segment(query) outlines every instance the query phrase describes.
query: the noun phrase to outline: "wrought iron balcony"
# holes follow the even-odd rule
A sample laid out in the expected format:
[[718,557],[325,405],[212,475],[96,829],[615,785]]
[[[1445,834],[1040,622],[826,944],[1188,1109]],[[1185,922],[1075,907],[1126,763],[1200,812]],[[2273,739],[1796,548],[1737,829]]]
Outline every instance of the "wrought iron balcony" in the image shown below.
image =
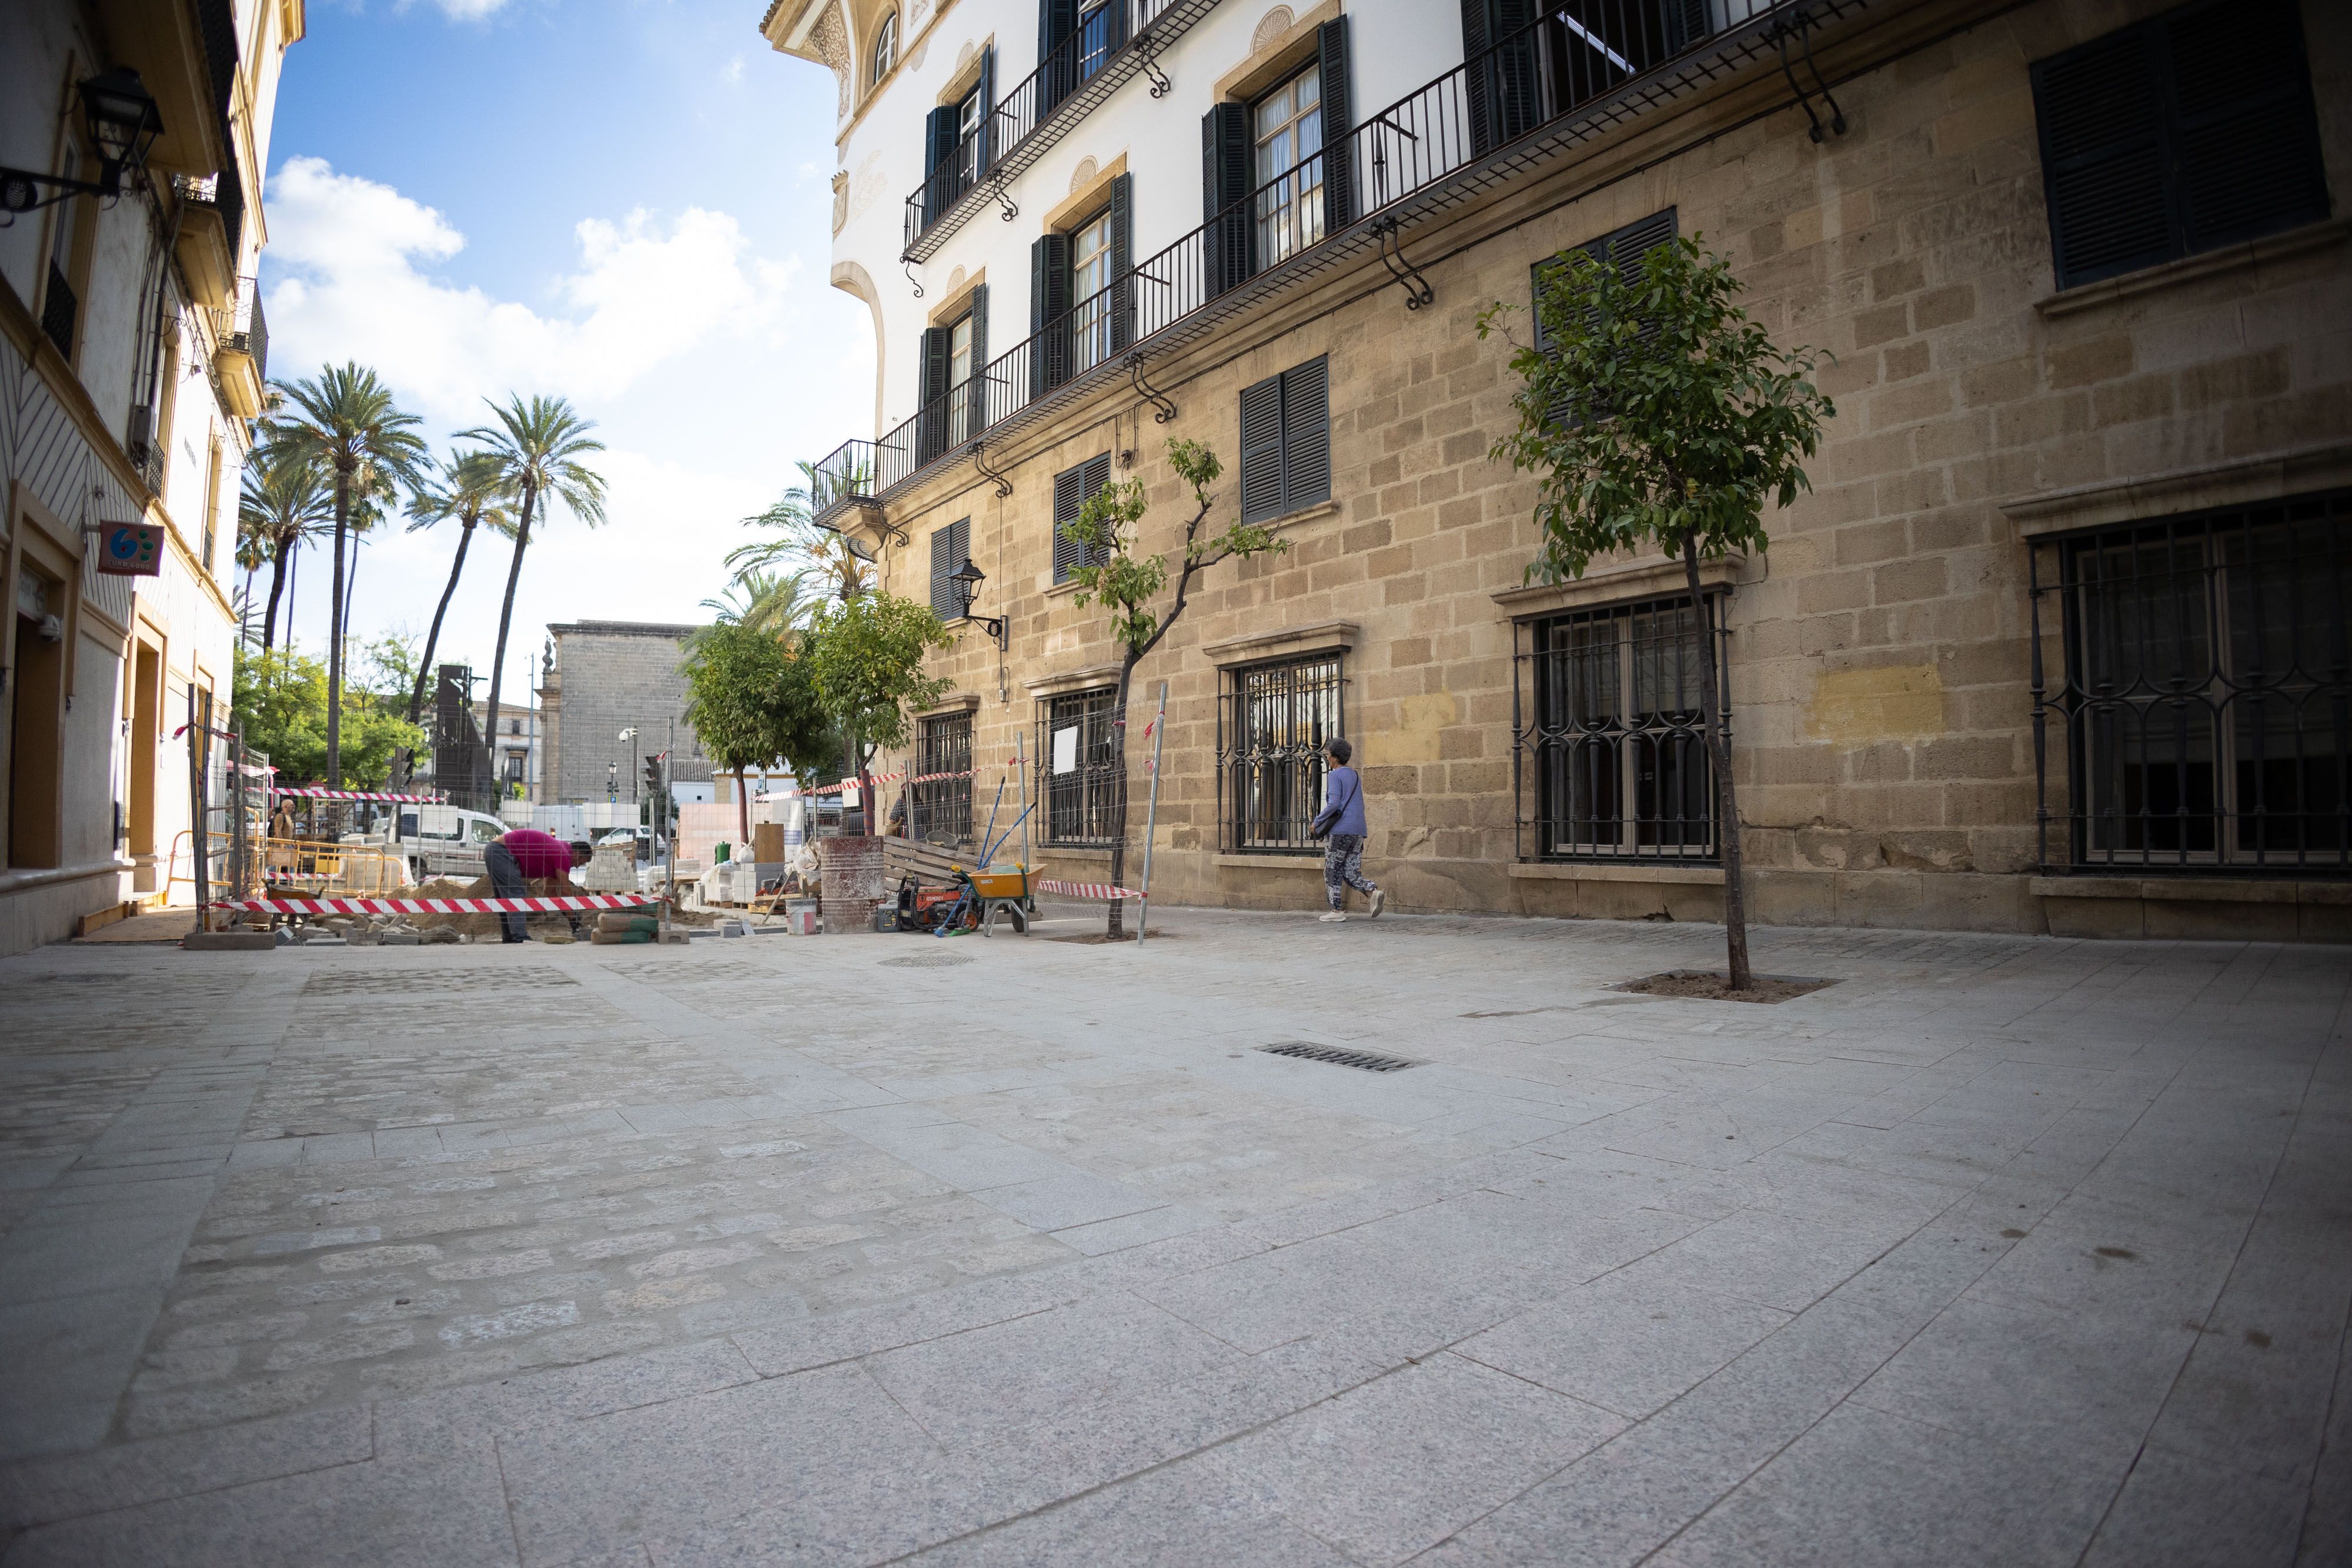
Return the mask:
[[[1402,226],[1461,204],[1733,71],[1784,68],[1811,26],[1861,10],[1864,0],[1586,0],[1574,18],[1560,11],[1505,39],[1362,121],[1345,138],[1273,178],[927,403],[876,442],[852,441],[818,465],[830,487],[816,514],[824,520],[853,504],[883,501],[933,467],[1020,429],[1190,343],[1275,295],[1373,249],[1411,298],[1426,304],[1428,286],[1403,258]],[[1329,186],[1330,202],[1307,200],[1305,193]]]
[[[1032,165],[1112,91],[1139,72],[1153,75],[1155,98],[1167,90],[1155,57],[1215,6],[1216,0],[1111,0],[1083,14],[1079,26],[1038,68],[1000,98],[905,202],[904,259],[927,262],[975,214],[985,211],[1003,187]],[[999,201],[1008,221],[1015,213],[1009,201]]]
[[267,326],[256,277],[239,278],[232,303],[215,311],[215,363],[232,413],[246,419],[259,415],[266,385]]

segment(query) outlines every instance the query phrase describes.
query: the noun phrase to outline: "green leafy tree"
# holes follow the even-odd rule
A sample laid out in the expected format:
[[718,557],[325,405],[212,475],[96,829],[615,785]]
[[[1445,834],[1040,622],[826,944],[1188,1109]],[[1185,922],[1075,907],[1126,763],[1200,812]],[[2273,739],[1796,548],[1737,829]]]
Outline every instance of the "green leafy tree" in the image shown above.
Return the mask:
[[390,392],[370,370],[348,361],[344,367],[324,367],[316,380],[273,383],[280,401],[259,456],[266,466],[287,461],[304,464],[332,480],[334,529],[327,699],[327,783],[341,783],[341,728],[346,541],[355,497],[363,502],[393,481],[407,482],[426,454],[423,441],[414,433],[419,420],[399,410]]
[[[1493,444],[1490,455],[1538,476],[1535,517],[1543,541],[1528,579],[1555,581],[1580,577],[1594,556],[1654,549],[1681,562],[1706,646],[1699,665],[1702,725],[1718,796],[1730,987],[1749,988],[1740,835],[1729,744],[1722,721],[1716,641],[1703,609],[1701,559],[1769,549],[1764,508],[1789,506],[1811,485],[1800,462],[1813,455],[1834,405],[1811,382],[1818,350],[1781,350],[1735,301],[1742,287],[1727,262],[1687,237],[1651,250],[1637,269],[1603,266],[1583,252],[1567,253],[1542,275],[1534,307],[1541,330],[1538,344],[1514,344],[1516,426]],[[1498,303],[1479,316],[1480,336],[1498,329],[1508,307]]]
[[483,734],[495,735],[500,706],[504,662],[520,573],[541,503],[559,504],[592,529],[604,522],[604,480],[582,460],[605,448],[589,434],[595,428],[562,399],[536,395],[527,402],[517,393],[503,406],[491,404],[497,423],[463,432],[458,438],[481,443],[514,497],[519,509],[511,559],[499,623]]
[[[268,754],[282,783],[320,779],[329,764],[329,674],[320,661],[289,650],[264,652],[240,646],[236,653],[232,713],[247,744]],[[386,779],[394,750],[421,744],[422,732],[401,718],[392,704],[369,701],[352,703],[340,737],[347,782],[361,787],[378,787]]]
[[[1185,524],[1174,575],[1174,592],[1163,612],[1150,608],[1169,584],[1171,570],[1166,555],[1139,553],[1138,538],[1147,507],[1145,485],[1140,477],[1108,486],[1087,502],[1062,533],[1084,548],[1083,563],[1070,574],[1080,586],[1078,604],[1100,603],[1109,614],[1114,638],[1123,652],[1113,715],[1122,720],[1128,712],[1134,669],[1183,614],[1196,576],[1227,559],[1280,553],[1289,547],[1263,526],[1236,521],[1206,538],[1202,533],[1214,501],[1210,489],[1222,476],[1222,463],[1205,444],[1181,438],[1168,442],[1168,461],[1176,476],[1190,489],[1194,511]],[[1123,887],[1127,834],[1126,746],[1129,726],[1113,724],[1113,776],[1118,782],[1113,807],[1111,883]],[[1107,930],[1114,939],[1123,936],[1123,900],[1109,902]]]
[[846,743],[846,756],[870,817],[873,798],[869,767],[877,748],[905,746],[912,730],[911,714],[937,703],[952,683],[925,675],[921,666],[929,653],[951,646],[952,639],[929,607],[881,591],[869,591],[819,612],[808,639],[805,657],[819,701]]
[[331,486],[323,470],[308,460],[297,459],[271,463],[259,456],[246,465],[241,481],[238,526],[241,541],[249,535],[256,539],[273,569],[261,633],[261,647],[266,653],[274,645],[279,606],[301,545],[332,524],[335,510]]
[[817,611],[817,601],[807,591],[808,569],[785,574],[755,568],[740,574],[722,597],[703,601],[703,607],[712,611],[719,625],[740,624],[776,639],[787,646],[795,646]]
[[739,620],[722,622],[699,631],[689,640],[684,666],[688,699],[684,716],[693,727],[704,753],[718,768],[735,773],[740,840],[751,841],[747,770],[783,764],[798,775],[810,775],[838,752],[838,743],[813,679],[810,665],[787,641]]
[[408,507],[411,533],[453,519],[460,528],[450,573],[432,618],[409,695],[405,716],[411,724],[419,722],[425,692],[448,606],[457,591],[476,528],[486,525],[503,537],[512,538],[514,531],[511,494],[502,463],[488,452],[454,452],[436,473],[423,476],[412,489]]

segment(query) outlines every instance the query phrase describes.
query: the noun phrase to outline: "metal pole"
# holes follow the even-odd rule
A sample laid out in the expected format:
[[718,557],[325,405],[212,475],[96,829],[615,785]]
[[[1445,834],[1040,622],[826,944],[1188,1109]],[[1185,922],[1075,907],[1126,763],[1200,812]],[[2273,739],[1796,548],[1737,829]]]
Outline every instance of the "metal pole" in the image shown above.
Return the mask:
[[193,881],[197,917],[195,930],[209,931],[208,915],[209,890],[207,873],[207,825],[204,782],[205,725],[210,715],[199,713],[197,689],[192,677],[188,688],[189,729],[188,734],[192,821],[191,842],[194,848]]
[[1025,751],[1025,735],[1023,729],[1016,727],[1016,803],[1021,812],[1020,821],[1022,839],[1021,862],[1025,870],[1031,866],[1031,844],[1027,821]]
[[1164,724],[1169,684],[1164,680],[1160,685],[1157,716],[1153,727],[1154,746],[1144,848],[1141,893],[1145,895],[1139,902],[1137,941],[1140,946],[1148,926],[1150,885],[1162,749],[1164,743]]

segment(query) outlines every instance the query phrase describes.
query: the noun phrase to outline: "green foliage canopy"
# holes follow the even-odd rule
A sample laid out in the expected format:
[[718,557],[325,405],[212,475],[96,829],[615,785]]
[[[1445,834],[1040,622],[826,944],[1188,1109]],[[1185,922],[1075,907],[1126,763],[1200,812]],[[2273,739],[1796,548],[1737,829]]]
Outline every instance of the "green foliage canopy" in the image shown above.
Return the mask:
[[861,768],[877,747],[903,746],[912,730],[911,714],[939,702],[953,683],[925,675],[921,665],[928,653],[951,646],[952,639],[929,607],[885,592],[869,591],[843,604],[824,606],[817,614],[804,653],[817,697],[835,725],[859,743]]
[[705,755],[721,770],[765,768],[781,762],[803,778],[809,778],[840,756],[840,746],[812,676],[809,659],[798,657],[776,636],[739,622],[723,622],[696,635],[685,664],[688,701],[684,716],[695,730]]
[[[324,778],[328,765],[327,722],[329,675],[321,661],[289,651],[266,653],[239,644],[236,652],[233,722],[248,746],[268,753],[282,784],[310,781]],[[345,781],[354,787],[375,788],[385,782],[395,749],[423,745],[424,730],[400,718],[395,699],[352,702],[341,713],[341,758]]]
[[1222,464],[1212,448],[1200,442],[1177,437],[1167,444],[1170,465],[1192,494],[1196,512],[1185,529],[1175,601],[1162,616],[1148,608],[1169,583],[1169,564],[1165,555],[1139,555],[1133,548],[1147,505],[1145,483],[1139,477],[1108,485],[1084,504],[1076,518],[1062,528],[1063,535],[1084,547],[1089,563],[1074,568],[1070,578],[1080,586],[1077,604],[1101,603],[1110,614],[1114,636],[1127,654],[1129,667],[1155,646],[1183,612],[1192,576],[1230,558],[1282,552],[1289,547],[1263,526],[1235,522],[1218,534],[1202,538],[1200,532],[1213,501],[1208,490],[1222,475]]

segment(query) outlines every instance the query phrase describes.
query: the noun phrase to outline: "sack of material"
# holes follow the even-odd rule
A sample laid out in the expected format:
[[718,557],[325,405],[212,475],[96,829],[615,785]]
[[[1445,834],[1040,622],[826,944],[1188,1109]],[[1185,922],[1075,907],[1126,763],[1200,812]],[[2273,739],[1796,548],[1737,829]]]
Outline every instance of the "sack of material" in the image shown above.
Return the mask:
[[644,930],[614,931],[599,929],[591,933],[591,945],[636,945],[650,944],[655,941],[655,932],[650,929]]

